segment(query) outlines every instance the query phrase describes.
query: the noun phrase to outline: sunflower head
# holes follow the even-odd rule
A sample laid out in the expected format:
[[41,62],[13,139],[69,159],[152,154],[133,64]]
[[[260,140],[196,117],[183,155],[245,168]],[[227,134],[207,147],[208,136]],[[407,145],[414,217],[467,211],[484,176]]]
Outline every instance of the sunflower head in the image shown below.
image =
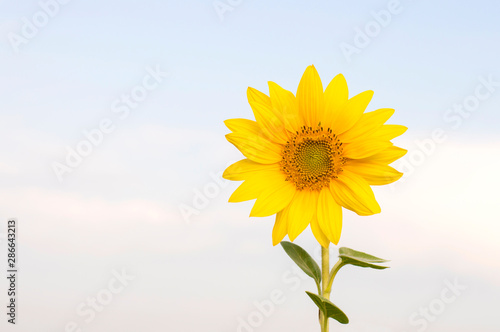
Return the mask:
[[249,215],[262,217],[277,214],[272,236],[274,245],[280,242],[287,234],[292,242],[309,224],[315,237],[323,247],[328,247],[330,242],[335,244],[339,242],[342,226],[342,207],[353,211],[360,215],[370,215],[381,212],[370,186],[389,184],[399,179],[403,174],[388,165],[405,154],[406,150],[394,146],[390,141],[405,132],[407,128],[399,125],[388,125],[384,123],[395,113],[393,109],[380,109],[364,113],[373,95],[373,91],[365,91],[349,99],[347,84],[342,74],[337,75],[324,90],[315,66],[309,66],[303,74],[296,95],[269,81],[269,96],[252,88],[248,88],[248,99],[256,120],[238,119],[225,120],[225,124],[232,132],[225,137],[239,149],[246,158],[228,167],[223,174],[224,178],[243,182],[230,197],[229,202],[236,202],[257,199]]
[[342,167],[345,162],[342,151],[343,151],[342,143],[338,139],[336,135],[331,132],[329,128],[325,129],[319,125],[316,129],[309,127],[303,126],[300,132],[293,133],[285,145],[282,153],[283,159],[280,163],[281,169],[286,176],[286,180],[293,182],[298,190],[309,189],[319,191],[324,187],[328,187],[332,178],[336,178],[338,174],[342,172]]

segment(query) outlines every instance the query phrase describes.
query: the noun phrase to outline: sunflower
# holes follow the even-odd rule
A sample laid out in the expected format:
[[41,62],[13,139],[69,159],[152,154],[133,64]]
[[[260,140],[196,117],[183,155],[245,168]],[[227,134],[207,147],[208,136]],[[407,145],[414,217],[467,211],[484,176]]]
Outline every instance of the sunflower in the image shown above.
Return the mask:
[[226,136],[227,140],[236,146],[246,158],[233,164],[226,169],[223,175],[225,179],[243,182],[229,198],[229,202],[239,202],[256,199],[249,216],[264,217],[277,214],[272,234],[273,245],[279,244],[287,234],[291,242],[310,225],[315,238],[325,249],[331,243],[338,244],[342,227],[342,207],[364,216],[376,214],[381,211],[370,186],[389,184],[399,179],[403,174],[388,165],[407,153],[404,149],[394,146],[390,140],[404,133],[407,128],[400,125],[388,125],[384,123],[393,115],[394,110],[386,108],[364,113],[373,95],[373,91],[365,91],[349,99],[347,83],[342,74],[336,75],[324,90],[316,68],[311,65],[306,70],[301,79],[295,96],[275,83],[269,81],[269,96],[252,88],[248,88],[247,95],[256,121],[245,119],[229,119],[224,122],[232,132]]

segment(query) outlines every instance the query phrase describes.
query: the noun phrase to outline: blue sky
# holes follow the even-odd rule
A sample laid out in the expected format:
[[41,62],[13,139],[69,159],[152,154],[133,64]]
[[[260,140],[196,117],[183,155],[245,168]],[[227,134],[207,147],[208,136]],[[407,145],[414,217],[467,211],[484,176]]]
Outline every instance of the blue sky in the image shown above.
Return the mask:
[[[282,290],[288,299],[254,331],[301,330],[316,326],[314,309],[302,292],[315,286],[308,281],[301,281],[298,291],[282,280],[293,268],[279,247],[271,247],[272,217],[255,220],[247,217],[252,203],[228,204],[227,199],[237,184],[221,181],[219,175],[228,163],[242,157],[225,139],[224,119],[236,117],[252,118],[245,94],[249,85],[267,93],[267,81],[274,81],[294,93],[304,69],[314,63],[325,84],[338,73],[344,73],[352,95],[370,89],[376,91],[368,110],[386,107],[397,109],[390,121],[410,128],[396,143],[410,152],[396,167],[405,171],[404,182],[375,190],[383,210],[383,214],[363,219],[347,212],[341,244],[392,259],[392,269],[385,271],[346,270],[339,275],[339,290],[334,290],[333,301],[350,313],[351,326],[333,326],[337,331],[392,332],[419,331],[410,321],[411,315],[439,298],[448,281],[457,279],[468,287],[424,330],[432,332],[499,331],[493,312],[500,290],[500,264],[496,210],[499,159],[500,59],[498,2],[485,0],[472,2],[406,0],[396,1],[221,1],[232,8],[220,16],[214,6],[218,1],[69,1],[66,5],[54,1],[4,1],[0,1],[0,133],[0,201],[4,202],[0,220],[17,217],[22,228],[20,246],[24,274],[20,284],[23,295],[19,331],[64,331],[67,322],[76,321],[87,331],[165,331],[237,331],[239,317],[245,319],[254,311],[253,302],[265,300],[273,289]],[[125,269],[137,278],[88,324],[76,311],[77,306],[106,287],[114,271]],[[76,150],[106,118],[113,127],[75,167],[58,179],[53,163],[65,164],[69,149]],[[207,186],[215,186],[216,193],[187,221],[179,207],[190,205]],[[26,22],[42,17],[47,3],[58,4],[53,15],[28,38],[24,34]],[[148,93],[123,119],[115,107],[136,90]],[[308,231],[296,241],[312,252],[317,246]],[[356,37],[372,27],[367,46],[356,44]],[[347,58],[340,48],[348,44],[359,51]],[[27,40],[16,49],[11,42],[14,34]],[[437,130],[447,137],[441,141],[430,141]],[[157,69],[164,74],[157,82],[150,74]],[[474,110],[457,112],[454,105]],[[385,18],[384,23],[377,23],[375,16]]]

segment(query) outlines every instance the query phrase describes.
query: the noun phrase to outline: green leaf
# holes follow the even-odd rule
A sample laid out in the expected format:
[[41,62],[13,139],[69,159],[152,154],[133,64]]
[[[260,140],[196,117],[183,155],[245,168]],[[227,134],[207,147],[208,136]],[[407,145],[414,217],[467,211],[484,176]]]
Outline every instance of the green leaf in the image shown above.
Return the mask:
[[307,294],[313,301],[318,307],[321,312],[328,317],[336,320],[340,323],[344,324],[348,324],[349,320],[345,313],[341,310],[329,300],[323,297],[306,291]]
[[287,254],[306,274],[315,280],[317,284],[321,284],[321,273],[320,269],[318,265],[310,255],[303,249],[299,246],[295,244],[285,241],[283,241],[280,243]]
[[388,261],[365,253],[348,248],[343,247],[339,249],[339,257],[342,259],[343,265],[350,264],[357,266],[368,268],[381,269],[385,269],[389,267],[385,266],[378,265],[376,264],[383,263],[388,262]]

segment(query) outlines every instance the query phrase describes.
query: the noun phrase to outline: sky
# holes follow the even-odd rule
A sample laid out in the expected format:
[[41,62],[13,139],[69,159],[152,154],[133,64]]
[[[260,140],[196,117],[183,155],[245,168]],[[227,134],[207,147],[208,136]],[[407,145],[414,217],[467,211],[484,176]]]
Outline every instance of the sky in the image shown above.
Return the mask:
[[[303,292],[316,290],[314,283],[298,270],[280,247],[272,247],[271,234],[274,218],[248,218],[253,202],[233,204],[226,201],[239,184],[221,179],[223,169],[243,157],[223,136],[229,132],[222,122],[229,118],[253,118],[246,97],[247,86],[268,93],[267,82],[272,81],[295,93],[304,69],[314,63],[325,85],[340,72],[346,77],[351,96],[369,89],[376,92],[367,110],[391,107],[397,111],[389,121],[410,128],[393,143],[410,151],[393,166],[406,175],[393,185],[373,188],[383,213],[365,218],[345,210],[341,245],[391,260],[390,269],[378,271],[347,266],[337,274],[331,298],[350,318],[350,325],[331,322],[332,331],[391,332],[497,332],[500,326],[496,317],[500,292],[500,227],[497,213],[500,159],[500,85],[499,2],[482,0],[473,2],[408,0],[372,1],[264,1],[252,0],[156,1],[0,0],[0,6],[0,195],[0,268],[7,273],[7,219],[16,218],[18,227],[18,303],[16,327],[7,322],[5,305],[0,320],[0,330],[53,332],[162,331],[258,332],[319,330],[316,308]],[[319,246],[308,229],[294,241],[319,258]],[[6,277],[0,280],[0,303],[8,304]],[[331,246],[332,258],[339,248]]]

